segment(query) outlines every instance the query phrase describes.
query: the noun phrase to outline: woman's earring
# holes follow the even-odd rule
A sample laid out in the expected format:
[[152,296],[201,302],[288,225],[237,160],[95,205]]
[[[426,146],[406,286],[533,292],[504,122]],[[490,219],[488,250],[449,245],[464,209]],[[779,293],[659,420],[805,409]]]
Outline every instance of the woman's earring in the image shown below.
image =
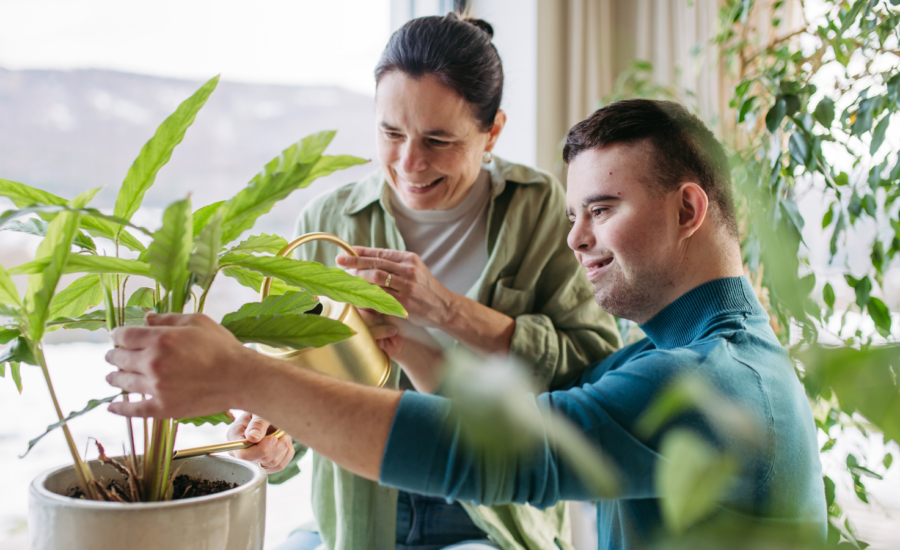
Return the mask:
[[485,151],[483,154],[482,158],[482,162],[485,164],[489,164],[493,159],[493,155],[491,151]]

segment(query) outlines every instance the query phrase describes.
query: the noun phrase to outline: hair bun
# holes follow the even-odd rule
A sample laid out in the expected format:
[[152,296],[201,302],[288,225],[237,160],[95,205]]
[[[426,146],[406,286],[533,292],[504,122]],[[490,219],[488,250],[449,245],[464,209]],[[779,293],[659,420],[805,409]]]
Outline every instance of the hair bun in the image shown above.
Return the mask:
[[487,22],[483,20],[472,17],[464,17],[462,20],[473,25],[477,27],[488,34],[492,39],[494,35],[493,27]]

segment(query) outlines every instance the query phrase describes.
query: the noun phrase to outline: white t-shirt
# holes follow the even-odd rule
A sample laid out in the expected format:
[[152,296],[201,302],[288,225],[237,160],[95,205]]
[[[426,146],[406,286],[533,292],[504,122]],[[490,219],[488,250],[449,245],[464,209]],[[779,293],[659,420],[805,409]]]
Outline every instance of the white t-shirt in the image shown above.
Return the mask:
[[[389,202],[399,231],[404,240],[407,250],[418,254],[433,275],[453,293],[465,295],[479,279],[487,263],[487,214],[491,191],[489,171],[482,169],[474,185],[461,204],[450,210],[413,210],[406,207],[391,188]],[[439,329],[427,329],[443,347],[447,348],[456,343],[454,339]]]

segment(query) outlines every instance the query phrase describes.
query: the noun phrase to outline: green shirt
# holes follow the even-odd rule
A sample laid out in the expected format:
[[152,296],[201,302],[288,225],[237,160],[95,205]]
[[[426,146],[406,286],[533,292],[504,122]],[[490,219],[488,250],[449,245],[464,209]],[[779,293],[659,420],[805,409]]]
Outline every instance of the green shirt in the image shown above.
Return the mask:
[[[614,319],[594,304],[592,288],[565,240],[569,229],[562,186],[550,174],[496,158],[486,166],[491,176],[491,199],[488,207],[487,266],[466,296],[515,319],[516,323],[510,351],[534,367],[535,384],[542,390],[560,388],[579,376],[587,366],[608,356],[622,345]],[[395,546],[397,491],[358,477],[315,453],[313,460],[313,507],[320,534],[327,547],[336,550],[386,549]],[[390,212],[387,183],[380,169],[359,182],[343,186],[310,202],[299,216],[297,235],[320,231],[333,234],[354,245],[401,250],[407,249]],[[542,511],[527,505],[478,506],[462,503],[472,520],[505,550],[535,550],[555,547],[554,543],[569,549],[570,528],[563,503]],[[327,243],[314,242],[299,248],[297,258],[334,266],[339,249]],[[269,477],[273,483],[280,483],[299,472],[296,462],[307,449],[296,443],[296,460],[284,471]],[[394,369],[385,387],[398,387],[399,369]]]

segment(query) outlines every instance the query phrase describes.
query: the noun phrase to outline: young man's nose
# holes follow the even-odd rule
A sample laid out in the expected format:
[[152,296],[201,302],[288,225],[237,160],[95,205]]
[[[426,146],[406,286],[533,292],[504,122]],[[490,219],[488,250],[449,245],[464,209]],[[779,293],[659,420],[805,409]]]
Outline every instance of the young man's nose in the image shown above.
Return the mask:
[[595,242],[594,236],[591,230],[591,224],[586,221],[583,217],[578,217],[573,224],[567,238],[567,244],[573,251],[580,252],[584,252],[590,250],[593,246]]

